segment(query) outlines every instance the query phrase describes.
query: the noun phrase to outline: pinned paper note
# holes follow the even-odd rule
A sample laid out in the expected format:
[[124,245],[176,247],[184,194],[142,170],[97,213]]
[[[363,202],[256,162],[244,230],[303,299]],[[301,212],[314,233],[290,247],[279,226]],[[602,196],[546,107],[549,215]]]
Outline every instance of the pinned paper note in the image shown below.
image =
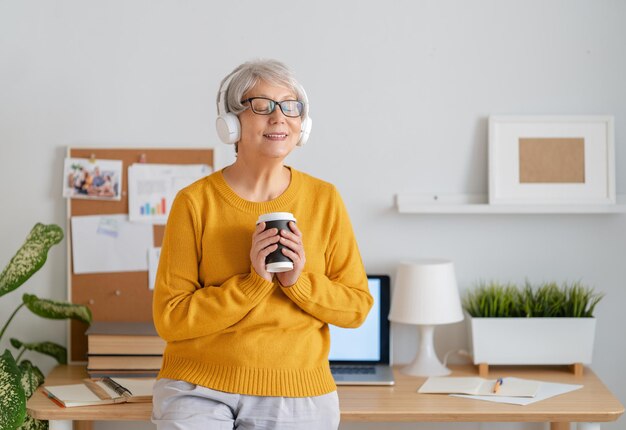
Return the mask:
[[120,215],[92,216],[79,216],[71,218],[73,270],[75,274],[110,272],[141,271],[148,271],[148,262],[146,256],[147,249],[153,247],[153,228],[150,224],[130,223],[127,215],[119,214]]
[[129,214],[131,221],[159,224],[165,224],[167,220],[172,203],[178,191],[212,172],[211,167],[201,164],[185,165],[150,164],[138,163],[130,166],[128,170]]
[[100,217],[99,222],[97,229],[97,233],[100,234],[107,235],[116,239],[119,235],[119,227],[118,220],[113,217]]

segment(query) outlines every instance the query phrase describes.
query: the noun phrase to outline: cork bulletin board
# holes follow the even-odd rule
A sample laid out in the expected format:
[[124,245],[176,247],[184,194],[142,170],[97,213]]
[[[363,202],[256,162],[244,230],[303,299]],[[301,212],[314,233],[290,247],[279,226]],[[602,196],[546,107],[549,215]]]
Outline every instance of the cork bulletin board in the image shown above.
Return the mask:
[[[131,272],[74,274],[72,263],[72,236],[70,218],[74,216],[93,215],[127,214],[129,209],[128,202],[128,190],[127,169],[132,164],[141,162],[159,164],[206,164],[213,168],[213,150],[208,148],[175,149],[127,148],[68,148],[67,157],[76,158],[123,160],[121,201],[67,199],[67,220],[66,231],[69,232],[67,241],[68,263],[68,299],[73,303],[87,305],[91,310],[94,321],[113,321],[144,322],[152,320],[152,292],[148,286],[148,271]],[[84,362],[87,358],[86,324],[73,320],[69,322],[68,353],[70,362]],[[164,225],[153,225],[154,247],[160,247],[165,229]]]

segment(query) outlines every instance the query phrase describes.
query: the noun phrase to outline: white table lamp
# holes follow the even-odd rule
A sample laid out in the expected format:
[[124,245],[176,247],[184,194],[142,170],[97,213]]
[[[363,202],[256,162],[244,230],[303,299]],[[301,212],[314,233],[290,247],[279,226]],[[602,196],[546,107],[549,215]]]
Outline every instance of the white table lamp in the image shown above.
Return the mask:
[[418,353],[413,362],[402,369],[403,373],[415,376],[440,376],[447,375],[452,372],[440,362],[435,352],[433,338],[435,325],[454,323],[464,320],[453,263],[447,260],[435,259],[401,263],[398,269],[393,292],[389,321],[419,326],[420,342]]

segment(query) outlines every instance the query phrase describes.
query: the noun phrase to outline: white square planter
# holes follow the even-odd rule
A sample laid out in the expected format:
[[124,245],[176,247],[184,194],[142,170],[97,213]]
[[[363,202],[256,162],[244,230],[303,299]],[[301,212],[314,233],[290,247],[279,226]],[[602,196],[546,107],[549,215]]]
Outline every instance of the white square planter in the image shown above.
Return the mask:
[[474,318],[467,315],[470,343],[470,347],[473,351],[473,358],[474,364],[486,363],[490,365],[549,365],[582,363],[590,364],[592,360],[596,319],[592,318]]

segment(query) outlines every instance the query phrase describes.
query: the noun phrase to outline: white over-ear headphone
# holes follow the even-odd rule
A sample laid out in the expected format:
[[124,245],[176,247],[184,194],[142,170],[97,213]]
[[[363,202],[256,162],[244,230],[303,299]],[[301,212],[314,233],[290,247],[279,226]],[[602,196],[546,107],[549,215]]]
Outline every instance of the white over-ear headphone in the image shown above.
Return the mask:
[[[239,141],[241,136],[241,125],[238,116],[228,111],[226,100],[226,95],[230,83],[236,73],[236,71],[223,80],[218,94],[217,105],[218,116],[216,120],[216,126],[218,135],[221,141],[227,144],[233,144]],[[307,142],[312,128],[312,121],[308,114],[309,112],[309,105],[307,96],[305,90],[300,86],[300,90],[304,98],[304,111],[302,117],[300,137],[296,145],[302,146]]]

